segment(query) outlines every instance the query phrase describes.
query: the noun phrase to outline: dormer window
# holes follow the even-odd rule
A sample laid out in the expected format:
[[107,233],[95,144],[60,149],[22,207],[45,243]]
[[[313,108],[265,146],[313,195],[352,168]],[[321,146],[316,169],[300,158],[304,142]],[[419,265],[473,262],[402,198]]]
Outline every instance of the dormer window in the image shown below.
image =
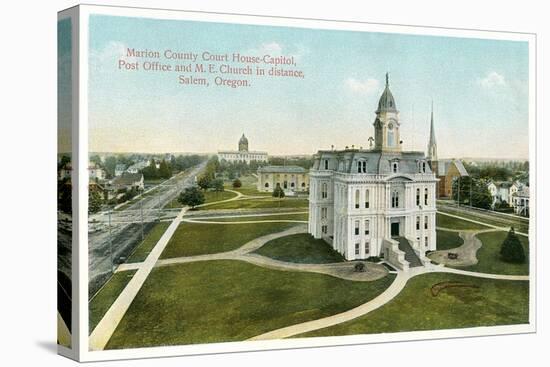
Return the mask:
[[422,172],[425,173],[426,173],[426,167],[427,169],[426,164],[426,163],[424,160],[422,163]]
[[393,173],[397,173],[398,171],[398,163],[397,161],[393,161],[391,164],[391,168]]
[[360,173],[365,173],[367,172],[366,165],[367,162],[364,160],[362,160],[357,162],[357,172]]
[[324,169],[327,170],[329,169],[329,163],[328,159],[325,159],[324,162]]

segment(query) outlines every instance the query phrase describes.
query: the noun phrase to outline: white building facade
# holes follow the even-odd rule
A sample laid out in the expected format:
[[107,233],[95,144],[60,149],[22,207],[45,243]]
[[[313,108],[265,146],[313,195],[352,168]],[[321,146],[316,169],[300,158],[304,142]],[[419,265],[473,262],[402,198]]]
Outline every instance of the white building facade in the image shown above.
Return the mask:
[[375,132],[375,142],[373,150],[353,149],[319,151],[315,156],[314,165],[310,172],[310,209],[308,231],[316,238],[323,238],[348,260],[365,259],[374,256],[381,257],[402,270],[428,262],[424,252],[436,250],[436,178],[423,152],[405,152],[401,148],[399,115],[386,78],[386,87],[380,99],[374,124]]
[[308,172],[302,167],[290,165],[292,166],[265,166],[258,168],[257,173],[258,179],[257,186],[257,190],[261,192],[272,192],[278,186],[284,190],[286,195],[293,195],[296,193],[306,193],[309,189],[309,179]]
[[218,151],[218,158],[220,161],[224,160],[231,163],[240,162],[244,162],[248,164],[252,161],[263,162],[268,162],[268,156],[267,152],[257,151],[249,151],[248,146],[248,140],[243,133],[239,141],[237,151]]

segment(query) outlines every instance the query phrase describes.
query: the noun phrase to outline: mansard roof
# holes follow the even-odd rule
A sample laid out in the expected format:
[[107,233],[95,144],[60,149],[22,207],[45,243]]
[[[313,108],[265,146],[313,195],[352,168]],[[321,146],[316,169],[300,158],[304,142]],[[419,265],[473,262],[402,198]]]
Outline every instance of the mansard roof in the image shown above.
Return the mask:
[[[366,173],[373,174],[393,174],[391,163],[398,162],[398,173],[403,174],[414,174],[419,173],[419,165],[423,162],[427,162],[424,152],[418,151],[392,152],[377,150],[348,149],[340,151],[319,151],[313,169],[323,169],[323,165],[322,161],[329,159],[329,169],[339,172],[348,173],[357,173],[357,161],[366,161]],[[432,173],[430,165],[426,163],[426,173]]]
[[279,166],[271,165],[269,166],[265,166],[258,168],[258,172],[261,173],[298,173],[296,174],[306,173],[306,169],[302,167],[293,165],[283,166]]

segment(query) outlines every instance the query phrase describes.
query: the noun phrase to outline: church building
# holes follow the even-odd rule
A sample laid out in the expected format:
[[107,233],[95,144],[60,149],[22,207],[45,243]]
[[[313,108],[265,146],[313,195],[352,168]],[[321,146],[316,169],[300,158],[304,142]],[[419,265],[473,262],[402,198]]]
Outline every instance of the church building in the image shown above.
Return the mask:
[[436,250],[436,178],[424,153],[417,151],[403,151],[400,133],[401,124],[395,100],[389,88],[389,79],[386,73],[386,85],[379,101],[374,122],[374,146],[369,149],[347,148],[343,150],[320,150],[314,157],[314,164],[310,172],[310,210],[308,232],[318,239],[322,238],[348,260],[363,259],[371,257],[381,257],[399,269],[406,270],[414,266],[420,266],[429,262],[425,255],[426,251]]
[[436,187],[436,198],[452,198],[453,194],[453,182],[469,175],[461,160],[457,159],[438,159],[437,152],[437,144],[435,134],[433,108],[433,101],[432,106],[430,126],[430,135],[427,150],[428,150],[427,157],[431,168],[438,180]]
[[248,140],[243,132],[243,134],[238,143],[238,151],[218,151],[218,158],[220,161],[224,160],[232,163],[239,162],[243,162],[248,164],[252,161],[263,162],[268,162],[268,156],[267,152],[257,151],[249,151]]

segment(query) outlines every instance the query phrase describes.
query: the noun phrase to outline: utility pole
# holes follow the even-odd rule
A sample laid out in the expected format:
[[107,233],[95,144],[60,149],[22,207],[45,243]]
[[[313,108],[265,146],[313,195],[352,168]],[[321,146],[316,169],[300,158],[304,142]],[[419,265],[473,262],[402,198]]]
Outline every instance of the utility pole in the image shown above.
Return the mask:
[[109,246],[110,258],[111,268],[111,272],[114,272],[113,252],[112,230],[111,229],[111,209],[109,209],[108,214],[108,219],[109,239]]
[[161,209],[161,205],[160,194],[160,192],[157,197],[158,197],[158,222],[160,222]]
[[458,198],[457,202],[458,208],[460,205],[460,199],[461,183],[461,178],[459,175],[458,180],[458,195],[457,193]]
[[143,243],[144,239],[144,226],[143,209],[143,200],[140,200],[140,207],[141,225],[141,240]]
[[472,186],[473,188],[472,182],[472,178],[470,175],[469,179],[470,177],[470,196],[469,200],[470,208],[472,208]]

